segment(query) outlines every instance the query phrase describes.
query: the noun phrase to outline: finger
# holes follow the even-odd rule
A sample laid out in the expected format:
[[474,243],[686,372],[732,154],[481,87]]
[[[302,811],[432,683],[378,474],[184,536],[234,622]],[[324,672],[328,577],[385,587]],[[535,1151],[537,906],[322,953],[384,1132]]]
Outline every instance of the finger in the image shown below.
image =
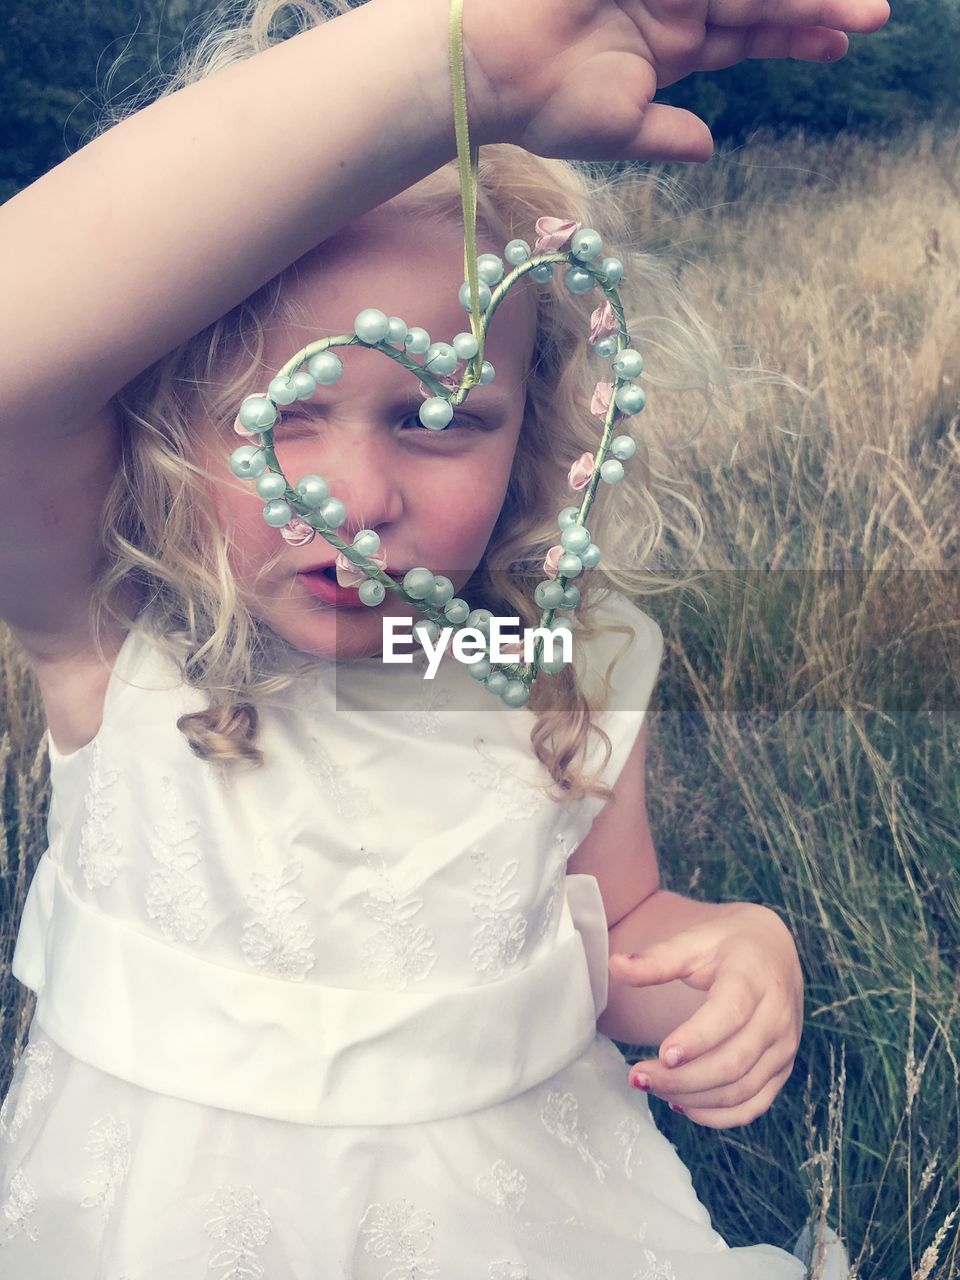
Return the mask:
[[[683,1064],[689,1064],[684,1068],[689,1075],[689,1066],[702,1056],[728,1040],[755,1018],[763,998],[743,974],[721,971],[709,989],[708,998],[686,1022],[675,1028],[660,1046],[658,1057],[663,1066],[673,1071],[679,1071]],[[760,1027],[767,1027],[765,1020]]]
[[712,134],[705,122],[690,111],[661,104],[653,103],[647,107],[643,114],[640,127],[633,141],[614,158],[704,163],[712,157],[714,145]]
[[773,1077],[756,1095],[734,1107],[710,1108],[692,1108],[684,1106],[683,1113],[685,1117],[695,1123],[711,1128],[724,1129],[748,1124],[767,1111],[771,1106],[790,1072]]
[[755,1046],[737,1051],[733,1058],[718,1063],[716,1074],[707,1078],[709,1083],[701,1087],[692,1087],[692,1082],[679,1080],[677,1073],[671,1073],[662,1083],[662,1089],[654,1086],[650,1092],[668,1103],[675,1103],[686,1109],[702,1107],[724,1108],[737,1106],[759,1093],[772,1078],[786,1079],[792,1069],[796,1052],[781,1041],[767,1046],[758,1052]]
[[[703,966],[704,956],[701,947],[691,946],[688,938],[683,945],[674,940],[653,944],[640,953],[628,955],[616,954],[610,957],[610,967],[616,980],[632,986],[656,985],[679,979],[689,980]],[[702,982],[691,982],[700,989],[706,989],[713,976],[712,972],[702,978]]]
[[891,15],[888,0],[711,0],[706,18],[707,24],[725,27],[771,26],[826,27],[840,31],[863,33],[875,32],[886,23]]
[[825,27],[784,27],[765,25],[744,28],[716,26],[708,28],[697,56],[697,70],[717,70],[734,65],[745,59],[791,59],[815,62],[837,61],[845,55],[849,47],[849,41],[843,31]]

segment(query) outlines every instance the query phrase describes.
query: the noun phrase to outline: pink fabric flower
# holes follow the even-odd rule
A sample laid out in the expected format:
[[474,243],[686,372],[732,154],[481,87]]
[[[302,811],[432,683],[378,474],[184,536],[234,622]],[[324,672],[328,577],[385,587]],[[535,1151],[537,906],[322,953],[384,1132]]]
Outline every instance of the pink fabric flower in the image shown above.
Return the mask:
[[566,243],[581,226],[580,222],[549,217],[540,217],[536,223],[536,229],[538,236],[533,249],[534,253],[543,252],[555,252],[561,250]]
[[281,535],[288,544],[294,546],[303,546],[309,544],[316,535],[316,530],[307,522],[297,515],[293,515],[288,523],[280,529]]
[[602,304],[596,308],[591,317],[591,327],[589,342],[594,343],[605,337],[618,335],[619,329],[619,324],[613,307],[609,300],[605,300]]
[[595,465],[594,456],[590,453],[585,453],[571,466],[568,476],[570,487],[576,491],[586,487],[592,477]]
[[560,556],[564,554],[564,548],[559,544],[550,548],[543,564],[543,570],[546,575],[551,578],[556,578],[558,574],[558,564]]
[[[338,584],[343,587],[356,587],[362,584],[369,576],[358,566],[340,551],[335,561],[336,575]],[[374,562],[381,570],[386,568],[386,555],[381,549],[367,558]]]
[[610,407],[613,391],[613,384],[609,382],[598,382],[594,390],[591,402],[591,414],[598,416],[605,417]]
[[244,426],[241,422],[238,414],[234,421],[233,428],[235,433],[247,439],[259,434]]

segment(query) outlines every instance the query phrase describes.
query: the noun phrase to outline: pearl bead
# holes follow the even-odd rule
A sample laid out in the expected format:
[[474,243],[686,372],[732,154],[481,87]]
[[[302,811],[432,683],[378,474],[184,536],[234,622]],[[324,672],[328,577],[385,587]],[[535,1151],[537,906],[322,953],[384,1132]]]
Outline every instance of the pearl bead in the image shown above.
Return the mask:
[[386,593],[386,588],[376,580],[368,579],[359,585],[358,592],[361,602],[365,605],[373,607],[382,602]]
[[438,608],[444,606],[452,599],[454,592],[454,586],[451,580],[443,575],[436,575],[433,588],[425,599],[428,604]]
[[240,423],[249,431],[263,432],[271,428],[277,420],[277,412],[276,407],[266,396],[254,395],[246,398],[241,405],[238,415]]
[[571,243],[571,250],[575,257],[582,261],[591,261],[597,257],[601,251],[602,245],[602,239],[598,232],[590,228],[584,228],[574,234]]
[[283,476],[275,472],[265,471],[256,482],[256,489],[259,496],[265,499],[272,499],[279,498],[284,494],[287,487]]
[[297,390],[297,395],[299,400],[305,400],[310,398],[316,393],[317,383],[309,372],[299,371],[292,375],[291,381],[292,381]]
[[440,634],[440,628],[438,624],[432,620],[428,619],[421,619],[413,625],[412,630],[413,635],[417,637],[418,641],[423,645],[425,637],[434,645],[438,639]]
[[494,286],[502,280],[504,273],[504,264],[500,257],[491,253],[479,255],[477,262],[478,279],[488,286]]
[[400,347],[404,346],[406,337],[408,332],[408,327],[402,319],[393,315],[388,321],[388,327],[387,340],[389,344],[395,347]]
[[476,629],[480,631],[485,635],[489,635],[489,629],[490,621],[493,615],[490,610],[483,608],[478,608],[469,613],[466,621],[468,626]]
[[600,548],[595,544],[592,543],[580,553],[580,559],[585,570],[595,567],[600,559]]
[[479,350],[479,343],[472,333],[463,332],[457,334],[452,341],[452,345],[459,360],[469,360],[476,356]]
[[492,363],[488,361],[483,361],[479,378],[479,385],[487,385],[493,382],[495,375],[495,369]]
[[450,623],[457,625],[464,622],[469,614],[470,610],[468,603],[460,597],[454,597],[443,606],[443,611],[445,616]]
[[425,329],[414,326],[409,329],[404,341],[405,348],[411,355],[423,355],[431,345],[431,339],[429,334]]
[[433,588],[435,581],[435,576],[430,570],[424,567],[418,567],[408,570],[403,579],[403,587],[407,594],[414,599],[423,600]]
[[329,488],[326,480],[316,475],[310,474],[302,477],[294,486],[294,490],[307,506],[311,508],[318,508],[329,497]]
[[263,509],[263,520],[272,527],[282,527],[288,523],[293,513],[287,502],[281,499],[274,499],[266,504]]
[[483,682],[489,677],[492,672],[492,665],[489,659],[485,657],[481,657],[474,662],[467,664],[467,671],[470,677],[479,682]]
[[618,483],[623,479],[624,471],[622,464],[618,459],[608,459],[600,466],[600,476],[603,481],[609,484],[614,484]]
[[611,335],[600,339],[592,345],[592,352],[599,357],[609,357],[615,353],[617,349],[617,338]]
[[617,377],[628,378],[635,378],[643,372],[644,364],[640,353],[631,348],[626,348],[617,354],[612,363],[612,368]]
[[[473,310],[470,285],[468,281],[461,285],[458,296],[461,306],[468,312],[472,314]],[[485,311],[491,300],[491,291],[487,284],[478,281],[479,311]]]
[[636,443],[632,437],[624,435],[620,435],[613,438],[610,445],[610,451],[617,460],[624,461],[628,460],[635,455],[637,447]]
[[513,239],[506,244],[504,252],[504,258],[512,265],[518,265],[527,260],[531,255],[531,247],[524,239]]
[[389,330],[389,320],[385,313],[375,308],[367,308],[359,313],[355,318],[354,329],[356,336],[363,342],[369,345],[375,345],[387,337]]
[[646,401],[645,393],[639,385],[632,383],[628,383],[621,386],[616,393],[615,400],[618,409],[628,415],[637,413],[644,408]]
[[508,677],[501,671],[493,670],[485,681],[486,688],[494,695],[500,696],[508,683]]
[[298,399],[296,389],[289,376],[278,376],[270,381],[267,392],[269,398],[279,405],[289,405]]
[[339,357],[328,350],[313,355],[308,362],[308,371],[319,385],[332,385],[339,380],[343,372],[343,364]]
[[564,591],[563,595],[563,599],[561,607],[565,609],[571,609],[575,608],[579,605],[581,598],[581,594],[579,588],[573,584],[569,584]]
[[511,679],[500,696],[502,701],[508,706],[517,708],[525,705],[529,698],[531,692],[521,680]]
[[537,605],[544,609],[552,609],[558,607],[562,600],[564,592],[560,584],[552,580],[545,580],[538,584],[534,592],[534,599]]
[[236,449],[230,456],[229,465],[234,475],[244,479],[253,478],[260,475],[266,467],[266,460],[261,449],[248,445]]
[[575,522],[579,514],[579,508],[575,506],[569,506],[562,509],[558,515],[557,522],[560,529],[564,529],[571,524]]
[[342,501],[331,496],[322,503],[319,513],[324,522],[331,528],[336,529],[347,519],[347,513],[346,508]]
[[571,552],[567,552],[559,557],[558,562],[558,575],[565,577],[576,577],[582,572],[583,566],[580,556]]
[[578,553],[590,544],[590,535],[586,527],[574,523],[564,529],[560,538],[560,542],[564,549],[571,552]]
[[557,674],[564,669],[567,664],[562,656],[559,652],[559,645],[558,650],[552,659],[544,659],[540,665],[540,669],[548,674]]
[[603,259],[600,265],[600,269],[606,277],[609,284],[614,285],[620,282],[622,278],[624,269],[622,261],[615,257],[608,257]]
[[423,366],[429,372],[440,375],[450,374],[457,367],[458,359],[456,351],[452,345],[444,342],[436,342],[430,346],[424,356]]
[[569,618],[565,617],[559,617],[554,620],[551,629],[555,632],[563,630],[570,631],[572,632],[573,624]]
[[373,555],[380,547],[381,540],[378,534],[374,530],[364,529],[356,533],[353,539],[353,547],[363,555],[368,557]]
[[554,272],[554,268],[552,263],[543,263],[531,269],[529,273],[532,279],[538,283],[547,283],[552,279]]
[[454,417],[454,410],[450,401],[443,397],[433,396],[426,399],[420,407],[418,416],[421,423],[425,428],[432,430],[443,430]]
[[588,292],[595,286],[595,278],[591,273],[580,267],[570,266],[564,274],[564,282],[568,290],[575,295],[580,295]]

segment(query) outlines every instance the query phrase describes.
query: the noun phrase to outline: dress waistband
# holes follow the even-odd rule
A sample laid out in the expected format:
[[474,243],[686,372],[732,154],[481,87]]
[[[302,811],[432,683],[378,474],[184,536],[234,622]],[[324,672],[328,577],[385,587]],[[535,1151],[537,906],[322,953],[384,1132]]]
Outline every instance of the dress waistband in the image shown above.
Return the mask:
[[458,990],[398,993],[301,983],[249,973],[200,959],[139,932],[83,903],[73,895],[47,852],[38,864],[25,904],[12,965],[14,976],[38,994],[35,1018],[44,1031],[71,1055],[146,1089],[204,1104],[276,1119],[322,1126],[392,1125],[441,1119],[505,1101],[548,1078],[580,1056],[592,1044],[608,992],[608,934],[600,889],[594,876],[569,875],[555,948],[534,964],[501,980]]

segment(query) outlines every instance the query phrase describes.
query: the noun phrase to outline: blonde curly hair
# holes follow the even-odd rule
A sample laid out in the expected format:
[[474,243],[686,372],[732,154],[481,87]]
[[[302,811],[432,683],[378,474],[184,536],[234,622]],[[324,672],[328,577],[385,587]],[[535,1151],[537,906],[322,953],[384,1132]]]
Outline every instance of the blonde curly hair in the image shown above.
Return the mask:
[[[135,582],[148,596],[157,641],[176,659],[186,682],[208,692],[208,709],[181,717],[177,724],[195,754],[208,761],[264,763],[256,743],[259,706],[310,667],[310,660],[283,675],[265,674],[264,658],[275,636],[243,602],[231,569],[225,537],[206,497],[206,475],[196,456],[191,425],[199,390],[212,420],[231,422],[260,365],[266,323],[300,320],[283,291],[290,266],[239,305],[138,375],[116,397],[122,444],[121,462],[105,503],[102,528],[107,558],[92,599],[95,616],[107,612],[128,630],[139,623],[115,603],[117,588]],[[493,239],[530,238],[536,219],[547,212],[596,228],[626,267],[620,291],[631,336],[645,356],[647,386],[698,390],[709,414],[728,398],[730,368],[667,264],[638,246],[637,204],[648,195],[649,178],[638,172],[598,174],[572,163],[537,157],[509,144],[485,145],[479,167],[478,222]],[[471,603],[535,626],[541,613],[532,600],[546,552],[558,539],[556,512],[572,502],[567,475],[573,460],[597,447],[599,421],[588,412],[591,390],[602,373],[587,344],[585,306],[561,285],[538,290],[538,323],[523,425],[505,500],[482,562],[461,592]],[[699,548],[703,528],[700,513],[655,465],[641,430],[636,454],[613,493],[600,491],[590,515],[591,538],[602,548],[602,562],[577,582],[583,597],[576,613],[586,639],[595,634],[598,597],[611,587],[635,599],[672,585],[655,567],[667,529],[662,500],[685,508],[690,524],[678,544]],[[604,707],[590,704],[571,665],[557,676],[536,680],[527,706],[535,716],[530,745],[554,781],[553,799],[569,802],[587,795],[609,796],[610,788],[600,781],[611,743],[593,719]],[[165,96],[353,7],[349,0],[249,0],[206,16],[207,28],[154,96]],[[461,221],[457,163],[452,162],[397,196],[393,204],[413,214]],[[603,765],[590,776],[583,775],[591,731],[606,744]],[[100,133],[139,106],[108,110],[97,129]],[[225,380],[213,374],[225,365],[235,372]]]

